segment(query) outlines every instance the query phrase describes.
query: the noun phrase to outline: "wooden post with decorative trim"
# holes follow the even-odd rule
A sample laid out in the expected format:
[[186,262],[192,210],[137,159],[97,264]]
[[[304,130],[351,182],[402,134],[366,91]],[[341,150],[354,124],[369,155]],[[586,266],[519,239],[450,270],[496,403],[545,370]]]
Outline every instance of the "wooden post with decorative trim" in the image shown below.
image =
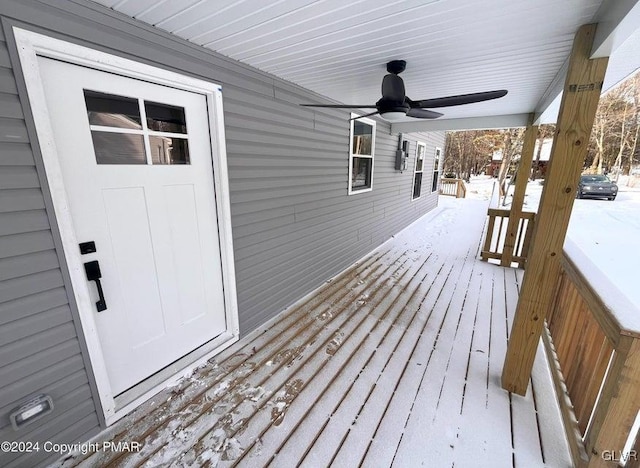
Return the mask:
[[589,139],[609,58],[589,59],[596,29],[595,24],[581,26],[574,39],[549,165],[535,226],[532,247],[528,257],[522,286],[510,336],[502,374],[502,385],[505,390],[522,395],[526,392],[545,317],[551,307],[560,274],[560,260],[579,177],[586,155]]
[[531,165],[533,158],[535,143],[537,135],[538,127],[533,125],[534,114],[531,114],[525,131],[520,161],[516,177],[515,188],[510,209],[509,218],[501,262],[501,266],[511,266],[515,252],[516,240],[521,219],[523,205],[527,184],[531,170]]

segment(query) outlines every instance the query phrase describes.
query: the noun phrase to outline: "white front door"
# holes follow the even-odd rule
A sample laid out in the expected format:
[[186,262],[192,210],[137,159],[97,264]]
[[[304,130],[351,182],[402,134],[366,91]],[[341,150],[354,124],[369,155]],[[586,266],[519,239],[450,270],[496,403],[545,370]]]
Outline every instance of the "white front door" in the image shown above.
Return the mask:
[[100,284],[107,309],[100,311],[98,282],[83,279],[84,284],[74,284],[74,288],[87,288],[91,300],[79,307],[92,308],[113,396],[118,395],[226,331],[221,261],[206,96],[47,58],[37,57],[63,182],[76,239],[88,253],[78,253],[83,264],[97,261],[101,273]]

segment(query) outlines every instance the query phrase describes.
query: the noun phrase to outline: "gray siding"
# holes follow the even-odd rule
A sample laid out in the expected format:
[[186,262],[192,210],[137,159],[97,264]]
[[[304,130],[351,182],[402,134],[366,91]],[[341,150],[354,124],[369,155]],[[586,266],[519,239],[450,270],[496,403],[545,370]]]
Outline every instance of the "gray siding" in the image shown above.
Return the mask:
[[[4,34],[0,26],[0,441],[29,440],[48,440],[61,442],[86,438],[99,429],[98,419],[67,296],[34,157],[29,141],[22,108],[10,62]],[[39,423],[31,425],[17,432],[11,428],[8,415],[20,402],[37,393],[48,393],[56,403],[56,412]],[[32,466],[52,456],[42,452],[33,456],[0,453],[0,466]]]
[[[222,84],[241,333],[247,334],[436,206],[438,197],[430,192],[434,146],[444,146],[444,133],[404,135],[411,141],[409,169],[403,173],[393,170],[398,137],[383,120],[377,123],[373,192],[348,196],[348,111],[303,109],[298,103],[319,101],[320,97],[296,86],[180,40],[92,4],[68,1],[47,2],[7,0],[0,3],[0,17],[52,36]],[[29,139],[30,120],[24,121],[23,109],[29,109],[25,96],[21,101],[4,35],[0,29],[0,440],[51,440],[69,442],[85,439],[99,428],[84,358],[66,277],[60,265],[61,256],[56,231],[51,229],[49,200],[41,187],[42,176],[37,144]],[[12,430],[6,415],[25,397],[41,392],[53,395],[57,410],[50,416],[18,433]],[[416,140],[428,143],[421,199],[411,201]],[[27,459],[0,453],[0,466],[33,465],[47,457],[42,453]]]

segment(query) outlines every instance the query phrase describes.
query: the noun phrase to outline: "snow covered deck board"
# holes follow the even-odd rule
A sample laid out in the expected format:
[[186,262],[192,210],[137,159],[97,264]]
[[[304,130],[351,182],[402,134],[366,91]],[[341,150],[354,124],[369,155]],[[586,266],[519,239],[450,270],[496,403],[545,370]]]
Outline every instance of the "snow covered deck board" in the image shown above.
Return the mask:
[[510,395],[500,388],[500,375],[521,273],[479,261],[478,254],[487,205],[483,202],[460,199],[440,199],[441,206],[263,328],[251,334],[173,388],[169,388],[108,430],[99,440],[140,441],[142,450],[132,453],[99,452],[66,460],[63,466],[311,466],[492,466],[570,466],[569,455],[542,355],[538,356],[534,387],[525,398]]

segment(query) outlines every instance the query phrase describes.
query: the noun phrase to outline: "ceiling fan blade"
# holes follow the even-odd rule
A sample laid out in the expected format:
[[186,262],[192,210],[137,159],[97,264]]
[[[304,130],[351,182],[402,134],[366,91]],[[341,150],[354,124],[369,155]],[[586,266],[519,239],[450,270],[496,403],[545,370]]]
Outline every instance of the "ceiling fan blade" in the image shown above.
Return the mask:
[[475,93],[451,96],[415,101],[410,102],[411,107],[424,108],[426,107],[433,108],[455,106],[480,102],[500,98],[506,95],[508,91],[506,90],[496,90],[492,91]]
[[342,108],[346,109],[355,108],[376,108],[376,106],[371,104],[367,105],[336,105],[324,104],[326,105],[318,104],[300,104],[300,106],[310,107],[331,108]]
[[382,98],[386,100],[399,102],[403,102],[405,98],[405,89],[403,81],[400,77],[394,74],[388,74],[384,76],[382,84]]
[[417,108],[413,108],[408,111],[406,115],[409,117],[425,119],[434,119],[442,116],[444,114],[426,109]]
[[366,117],[372,116],[381,113],[378,111],[377,111],[363,115],[361,115],[348,119],[351,120],[355,120]]

